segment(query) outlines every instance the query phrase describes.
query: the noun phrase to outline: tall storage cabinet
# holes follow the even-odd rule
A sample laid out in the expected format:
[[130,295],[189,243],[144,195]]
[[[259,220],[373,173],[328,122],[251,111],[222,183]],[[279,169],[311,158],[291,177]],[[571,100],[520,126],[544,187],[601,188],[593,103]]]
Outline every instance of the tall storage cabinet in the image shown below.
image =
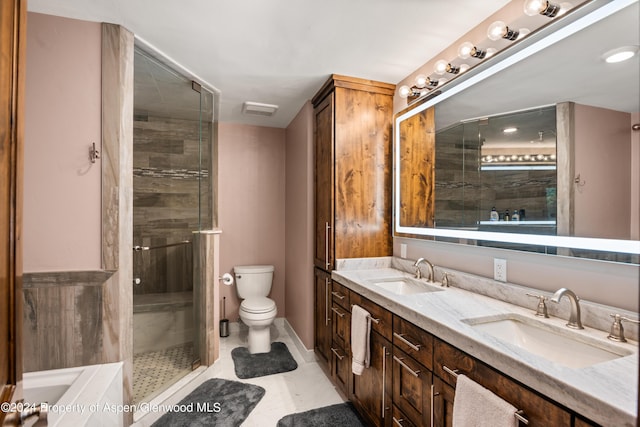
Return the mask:
[[330,274],[336,259],[385,256],[392,255],[391,213],[392,163],[392,126],[394,85],[386,83],[336,75],[332,75],[312,100],[314,108],[315,168],[314,182],[315,188],[315,228],[314,259],[316,283],[315,348],[320,361],[328,372],[336,372],[330,365],[332,361],[326,352],[331,348],[332,333],[331,318],[327,319],[326,312],[329,307],[326,296],[330,286],[322,272]]
[[392,117],[394,85],[389,84],[333,75],[313,99],[315,119],[315,233],[315,266],[328,271],[333,269],[336,258],[353,258],[392,255],[391,219]]

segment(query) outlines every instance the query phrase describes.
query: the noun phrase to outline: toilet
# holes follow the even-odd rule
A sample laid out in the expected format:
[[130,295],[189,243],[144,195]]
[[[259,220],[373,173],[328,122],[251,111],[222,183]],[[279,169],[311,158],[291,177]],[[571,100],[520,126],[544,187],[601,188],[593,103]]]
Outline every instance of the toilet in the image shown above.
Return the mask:
[[246,266],[235,266],[234,271],[238,295],[242,300],[239,311],[240,319],[249,327],[248,340],[248,349],[250,354],[261,353],[266,353],[271,350],[270,327],[277,314],[277,308],[275,302],[267,297],[271,290],[274,266],[268,265],[250,265]]

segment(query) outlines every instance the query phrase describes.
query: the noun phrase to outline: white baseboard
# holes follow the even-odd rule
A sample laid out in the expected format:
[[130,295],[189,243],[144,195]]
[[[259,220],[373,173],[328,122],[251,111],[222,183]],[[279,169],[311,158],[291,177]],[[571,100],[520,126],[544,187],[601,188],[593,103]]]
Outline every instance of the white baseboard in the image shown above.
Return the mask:
[[306,348],[304,344],[295,331],[289,323],[286,318],[283,318],[284,322],[284,327],[291,337],[295,344],[297,349],[305,361],[306,362],[315,362],[316,358],[315,353],[313,349],[310,350]]

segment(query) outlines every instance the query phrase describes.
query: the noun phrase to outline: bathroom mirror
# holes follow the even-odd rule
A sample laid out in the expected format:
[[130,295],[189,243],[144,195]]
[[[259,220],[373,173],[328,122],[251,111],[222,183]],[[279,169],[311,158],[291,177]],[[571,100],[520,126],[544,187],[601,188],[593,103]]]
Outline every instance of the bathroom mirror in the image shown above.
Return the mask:
[[[398,114],[394,122],[395,154],[395,235],[422,235],[439,240],[637,263],[640,246],[637,235],[640,185],[631,175],[639,169],[637,139],[632,130],[632,113],[640,113],[640,60],[637,55],[629,61],[611,64],[602,59],[605,53],[621,46],[639,46],[638,2],[630,1],[596,1],[563,18],[564,22],[549,25],[442,87],[442,93]],[[507,128],[510,119],[522,133],[527,126],[529,135],[522,138],[540,150],[540,162],[525,163],[518,154],[508,163],[506,153],[490,152],[491,141]],[[424,171],[424,176],[433,178],[433,183],[416,191],[415,175],[403,169],[408,146],[427,157],[426,150],[434,150],[435,170]],[[485,183],[492,180],[519,187],[518,198],[531,192],[540,204],[534,208],[533,199],[522,198],[515,201],[497,193]],[[491,220],[492,206],[503,216],[506,210],[524,218],[517,223]],[[418,214],[407,213],[407,194],[417,198]],[[546,115],[556,119],[555,125],[532,124],[537,116]],[[445,159],[457,159],[458,167],[441,167]],[[489,130],[491,121],[502,121],[495,129]],[[415,131],[419,124],[429,123],[422,132]],[[504,156],[502,165],[495,161],[495,155]],[[623,147],[610,136],[621,137]],[[483,174],[495,174],[493,178],[483,179]]]

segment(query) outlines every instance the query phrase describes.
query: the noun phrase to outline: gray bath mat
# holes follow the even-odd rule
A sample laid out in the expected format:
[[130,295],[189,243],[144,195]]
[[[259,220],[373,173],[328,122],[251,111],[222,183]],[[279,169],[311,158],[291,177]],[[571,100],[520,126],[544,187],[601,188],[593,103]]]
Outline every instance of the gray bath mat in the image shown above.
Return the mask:
[[265,389],[256,385],[220,379],[211,379],[202,384],[173,407],[174,410],[166,413],[151,426],[158,427],[203,427],[207,426],[226,427],[232,427],[239,426],[246,418],[265,394]]
[[342,404],[338,404],[310,410],[305,412],[288,415],[280,419],[277,424],[277,427],[321,427],[330,426],[355,427],[366,426],[366,424],[359,416],[349,401]]
[[280,342],[273,342],[271,345],[271,350],[267,353],[250,354],[246,347],[238,347],[232,350],[231,354],[234,362],[235,371],[238,378],[245,379],[275,374],[295,370],[298,366],[284,343]]

